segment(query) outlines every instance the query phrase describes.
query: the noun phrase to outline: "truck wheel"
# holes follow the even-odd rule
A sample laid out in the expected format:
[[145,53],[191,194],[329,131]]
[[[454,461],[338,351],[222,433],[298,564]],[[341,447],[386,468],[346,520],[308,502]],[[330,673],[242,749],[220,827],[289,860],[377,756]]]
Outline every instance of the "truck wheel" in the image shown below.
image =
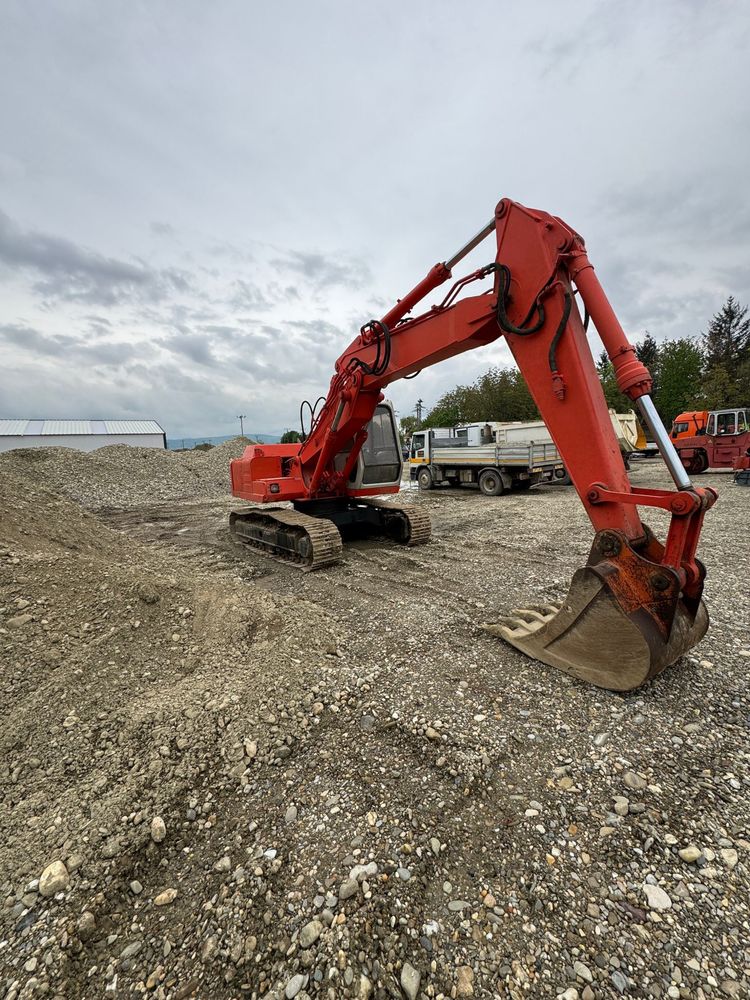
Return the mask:
[[424,490],[430,490],[433,486],[433,479],[430,470],[426,467],[421,467],[417,475],[417,481],[419,489]]
[[487,469],[482,471],[479,477],[479,487],[481,492],[487,496],[499,496],[504,492],[504,488],[501,476],[495,469]]
[[709,463],[708,461],[708,457],[705,451],[700,451],[695,457],[692,470],[691,468],[692,474],[703,474],[708,468]]

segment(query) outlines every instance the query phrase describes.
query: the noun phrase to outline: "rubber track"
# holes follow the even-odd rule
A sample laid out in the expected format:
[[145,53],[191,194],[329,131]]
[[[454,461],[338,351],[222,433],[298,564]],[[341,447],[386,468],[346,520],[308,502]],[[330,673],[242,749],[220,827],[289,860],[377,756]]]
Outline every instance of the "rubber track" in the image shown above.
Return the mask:
[[308,536],[312,549],[312,558],[305,562],[302,556],[295,557],[284,551],[272,550],[260,539],[254,540],[238,535],[232,535],[238,542],[288,565],[294,565],[306,571],[312,571],[340,562],[343,554],[343,546],[341,536],[335,525],[326,519],[316,518],[291,509],[274,508],[262,510],[243,510],[234,512],[245,521],[275,522],[287,526],[300,529]]
[[411,547],[427,543],[431,536],[431,522],[428,512],[418,507],[398,505],[388,500],[358,498],[358,501],[377,508],[391,510],[401,513],[405,518],[409,526],[409,538],[406,544]]

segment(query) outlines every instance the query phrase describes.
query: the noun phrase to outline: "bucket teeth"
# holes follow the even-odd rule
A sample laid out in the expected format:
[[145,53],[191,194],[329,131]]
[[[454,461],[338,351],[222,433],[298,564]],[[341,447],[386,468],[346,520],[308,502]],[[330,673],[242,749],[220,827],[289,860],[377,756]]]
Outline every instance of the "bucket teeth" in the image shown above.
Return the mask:
[[515,609],[483,629],[500,637],[527,655],[585,681],[607,689],[623,691],[634,689],[655,676],[681,656],[701,639],[709,625],[707,613],[702,601],[698,604],[696,613],[692,614],[682,601],[678,600],[671,629],[666,639],[652,617],[643,608],[627,614],[602,579],[588,567],[575,572],[565,603],[561,607],[551,604],[534,605]]
[[547,623],[560,609],[552,606],[540,606],[537,608],[532,608],[514,609],[512,613],[523,617],[531,622]]

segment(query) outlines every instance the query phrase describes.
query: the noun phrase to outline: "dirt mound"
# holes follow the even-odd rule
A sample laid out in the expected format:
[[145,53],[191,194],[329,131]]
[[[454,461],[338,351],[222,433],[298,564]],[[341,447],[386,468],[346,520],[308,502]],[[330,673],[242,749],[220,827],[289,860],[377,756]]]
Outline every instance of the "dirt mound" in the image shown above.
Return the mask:
[[[270,595],[248,583],[241,567],[210,559],[210,569],[174,560],[168,552],[145,546],[105,526],[97,516],[39,486],[33,473],[61,456],[35,456],[24,475],[0,468],[0,687],[0,806],[4,830],[0,852],[0,883],[5,900],[20,889],[20,909],[12,902],[4,913],[14,944],[0,962],[2,971],[47,932],[54,934],[54,978],[62,977],[61,996],[87,995],[85,983],[79,990],[65,945],[70,915],[58,910],[36,924],[44,900],[36,880],[49,863],[60,860],[87,897],[86,909],[100,913],[103,899],[96,893],[114,878],[131,882],[154,846],[148,829],[152,816],[182,814],[207,775],[216,787],[229,781],[240,789],[248,784],[252,767],[278,756],[288,744],[259,720],[269,715],[269,700],[282,702],[298,722],[300,737],[312,716],[314,677],[336,648],[336,636],[325,614],[301,601]],[[309,653],[304,665],[298,658],[303,640]],[[102,926],[112,925],[112,918],[102,916]],[[33,895],[39,905],[27,908]]]
[[17,449],[0,455],[0,470],[31,481],[39,487],[71,499],[93,510],[108,507],[130,507],[150,503],[180,499],[198,499],[231,493],[229,464],[232,458],[240,457],[250,439],[238,437],[208,451],[179,452],[122,445],[109,445],[91,452],[83,452],[66,448]]

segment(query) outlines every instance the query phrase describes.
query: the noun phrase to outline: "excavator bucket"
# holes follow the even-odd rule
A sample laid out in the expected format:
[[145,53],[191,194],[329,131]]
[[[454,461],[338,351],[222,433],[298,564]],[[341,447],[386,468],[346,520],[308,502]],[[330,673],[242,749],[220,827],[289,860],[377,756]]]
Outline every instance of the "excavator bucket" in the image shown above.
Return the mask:
[[[500,637],[527,655],[591,684],[614,691],[630,691],[649,681],[699,642],[708,629],[708,614],[702,600],[681,596],[677,579],[669,570],[639,556],[621,539],[623,549],[612,558],[600,559],[596,542],[588,565],[575,573],[565,600],[559,607],[549,604],[516,609],[495,623],[483,626],[485,630]],[[656,583],[650,594],[644,591],[644,579],[633,575],[633,568],[643,562],[651,580]]]

